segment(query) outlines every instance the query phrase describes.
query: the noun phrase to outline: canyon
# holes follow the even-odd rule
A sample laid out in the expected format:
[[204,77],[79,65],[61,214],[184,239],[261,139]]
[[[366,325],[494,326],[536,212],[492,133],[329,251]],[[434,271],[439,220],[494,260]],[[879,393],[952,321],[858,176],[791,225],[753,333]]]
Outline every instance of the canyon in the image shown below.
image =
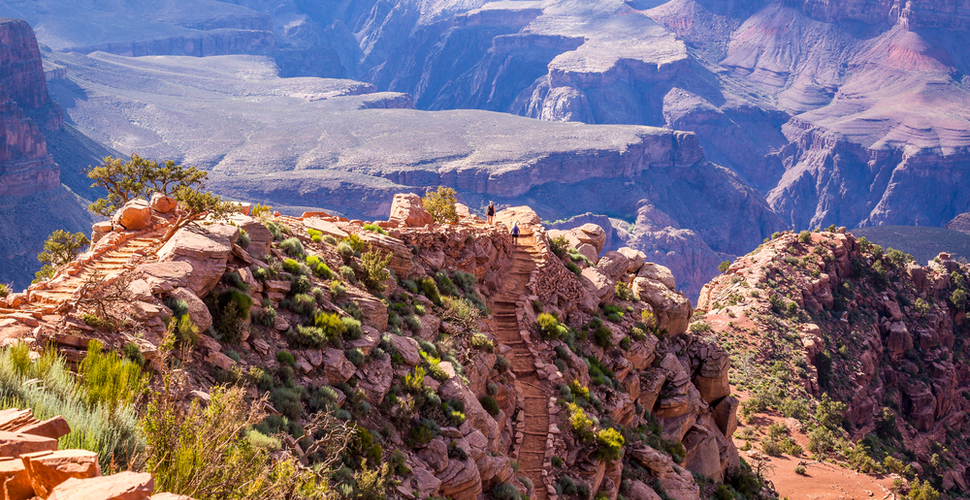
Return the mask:
[[[969,6],[964,3],[734,0],[543,1],[419,0],[312,3],[295,0],[98,5],[72,0],[58,10],[50,1],[8,2],[0,14],[22,17],[35,26],[48,60],[66,69],[52,91],[73,127],[120,154],[139,152],[196,163],[222,177],[212,186],[226,194],[269,202],[283,209],[321,207],[355,216],[386,211],[393,190],[418,192],[433,184],[451,185],[476,210],[493,198],[501,204],[531,203],[543,219],[563,220],[589,211],[608,216],[626,241],[674,269],[684,290],[693,298],[719,262],[741,254],[779,228],[890,225],[941,226],[970,207],[964,185],[968,169],[968,63],[961,49],[967,42]],[[640,154],[630,126],[658,127],[693,133],[671,142],[650,154],[655,166],[700,158],[718,168],[666,169],[676,177],[672,183],[656,169],[630,168]],[[281,112],[285,124],[273,131],[250,117],[239,132],[228,131],[224,125],[243,115],[266,117]],[[332,113],[337,135],[313,136],[317,113]],[[250,163],[241,157],[274,156],[273,181],[251,174],[268,166],[261,158]],[[85,197],[84,179],[62,166],[65,183]],[[171,103],[182,91],[199,99],[183,112]],[[535,122],[579,122],[598,128],[548,128]],[[588,195],[618,188],[625,194],[590,203]],[[568,168],[567,189],[543,181],[558,175]],[[684,204],[668,196],[675,191],[705,203]],[[441,133],[474,136],[475,140],[437,138]],[[535,145],[515,140],[525,133],[536,135]],[[407,150],[413,127],[420,146]],[[389,134],[368,134],[376,127],[389,127]],[[633,153],[616,162],[615,149]],[[325,192],[328,205],[311,201]],[[730,213],[715,225],[709,216]],[[655,186],[667,183],[671,190],[660,194]],[[629,127],[591,132],[604,125]],[[560,155],[579,157],[567,163]]]
[[58,229],[87,231],[92,220],[77,197],[60,184],[59,167],[48,152],[44,134],[59,130],[63,125],[64,118],[61,108],[51,100],[46,86],[40,53],[29,24],[23,21],[0,18],[0,255],[5,260],[0,269],[0,283],[13,284],[20,288],[26,287],[38,267],[36,256],[42,249],[43,242],[51,231]]

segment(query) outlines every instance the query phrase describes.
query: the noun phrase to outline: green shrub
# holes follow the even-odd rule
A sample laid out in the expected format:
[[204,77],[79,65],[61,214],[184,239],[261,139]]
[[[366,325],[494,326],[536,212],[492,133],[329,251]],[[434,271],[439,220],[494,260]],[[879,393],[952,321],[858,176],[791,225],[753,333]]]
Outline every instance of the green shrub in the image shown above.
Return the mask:
[[449,277],[443,270],[439,270],[434,276],[434,280],[440,293],[449,296],[460,296],[460,292]]
[[345,351],[345,355],[350,362],[355,366],[359,366],[364,363],[365,359],[364,353],[358,348],[353,348]]
[[127,342],[123,348],[123,353],[125,358],[143,368],[146,361],[138,345],[132,342]]
[[275,323],[277,313],[270,300],[259,309],[251,311],[252,321],[265,327],[272,327]]
[[612,345],[611,336],[612,338],[612,333],[610,329],[605,326],[601,325],[593,331],[593,335],[594,343],[598,346],[603,348],[607,348]]
[[622,301],[630,301],[636,298],[633,292],[628,285],[622,282],[617,282],[615,286],[614,291],[616,298]]
[[279,241],[283,240],[286,233],[284,231],[284,227],[272,221],[267,221],[262,224],[268,229],[272,236],[275,241]]
[[554,238],[547,238],[550,250],[557,256],[562,259],[567,255],[569,248],[569,243],[565,236],[561,235]]
[[495,363],[494,367],[500,374],[510,369],[511,364],[502,354],[497,354]]
[[276,355],[276,360],[280,363],[291,366],[295,364],[295,357],[288,352],[284,351],[278,351]]
[[580,269],[575,263],[571,262],[566,262],[565,265],[567,269],[578,277],[581,277],[582,273]]
[[498,415],[500,410],[497,402],[495,398],[490,395],[486,395],[481,398],[480,402],[483,408],[487,412],[494,417]]
[[422,294],[438,306],[442,305],[442,300],[438,289],[433,278],[425,277],[416,281],[417,285],[419,285]]
[[338,281],[334,280],[330,282],[329,289],[331,294],[335,299],[343,296],[346,292],[346,287]]
[[378,233],[384,235],[388,235],[388,232],[382,228],[374,224],[365,224],[362,229],[369,231]]
[[587,416],[584,410],[575,403],[569,403],[568,407],[570,414],[570,423],[572,428],[582,440],[586,440],[590,438],[591,430],[593,423]]
[[336,249],[338,253],[345,262],[348,261],[353,257],[355,253],[352,247],[345,241],[341,241],[337,246]]
[[437,364],[429,364],[428,369],[428,374],[435,380],[440,382],[444,382],[448,380],[449,376],[447,372]]
[[718,270],[722,273],[726,273],[730,267],[731,263],[732,262],[725,260],[727,261],[722,261],[718,266]]
[[251,406],[245,402],[244,389],[236,387],[228,388],[215,387],[205,409],[197,401],[187,407],[169,393],[170,383],[166,382],[164,390],[154,393],[145,413],[142,423],[148,446],[144,455],[145,469],[153,472],[157,490],[189,495],[200,500],[230,499],[234,500],[281,499],[281,492],[299,491],[307,498],[320,498],[327,490],[312,470],[302,469],[293,457],[274,459],[265,447],[255,445],[244,431],[257,423],[261,415],[259,406]]
[[390,277],[390,273],[386,268],[393,256],[390,252],[383,256],[381,251],[375,249],[362,254],[362,265],[364,273],[363,282],[372,291],[383,292],[386,287],[385,283]]
[[339,269],[339,273],[342,280],[349,282],[354,282],[356,279],[356,274],[351,266],[343,265]]
[[6,284],[0,283],[0,298],[2,298],[6,297],[10,294],[11,286]]
[[306,265],[313,271],[314,275],[322,279],[332,279],[333,274],[329,268],[320,257],[313,255],[306,257]]
[[552,340],[556,340],[565,337],[568,333],[568,328],[559,324],[557,316],[550,313],[540,313],[537,319],[537,324],[542,338]]
[[283,260],[283,268],[286,272],[297,275],[301,273],[300,263],[296,260],[291,258],[287,258]]
[[[328,341],[334,342],[343,337],[348,324],[343,317],[335,313],[328,313],[320,311],[314,315],[314,326],[321,329]],[[360,323],[355,326],[360,330]]]
[[280,243],[279,248],[285,253],[291,257],[303,259],[306,253],[301,241],[295,237],[290,237]]
[[147,384],[148,376],[142,374],[140,365],[123,358],[117,353],[103,351],[103,344],[96,340],[91,340],[88,346],[87,354],[79,366],[78,373],[83,387],[87,396],[87,401],[90,406],[102,406],[107,408],[110,414],[120,407],[130,407],[136,398],[140,396]]
[[798,239],[799,243],[803,244],[807,244],[811,243],[811,234],[808,230],[804,230],[799,233]]
[[314,296],[303,293],[294,296],[291,300],[289,305],[289,309],[294,312],[304,316],[308,316],[312,314],[316,306],[316,300]]
[[454,189],[442,186],[439,186],[436,191],[428,190],[422,199],[422,203],[424,207],[430,214],[434,222],[439,224],[452,223],[457,223],[459,219],[456,208],[456,193]]
[[364,251],[366,247],[367,243],[356,234],[351,234],[343,239],[342,242],[348,244],[354,252],[354,254],[358,254]]
[[363,334],[362,325],[360,321],[351,317],[340,317],[343,328],[343,338],[349,340],[358,340]]
[[503,482],[496,485],[491,492],[491,498],[495,500],[521,500],[518,490],[511,484],[507,482]]
[[471,336],[471,343],[472,347],[486,352],[492,352],[494,348],[493,342],[484,335],[479,333],[477,333]]
[[422,331],[422,323],[417,317],[413,315],[409,315],[404,318],[404,322],[406,323],[408,327],[411,331],[416,333]]

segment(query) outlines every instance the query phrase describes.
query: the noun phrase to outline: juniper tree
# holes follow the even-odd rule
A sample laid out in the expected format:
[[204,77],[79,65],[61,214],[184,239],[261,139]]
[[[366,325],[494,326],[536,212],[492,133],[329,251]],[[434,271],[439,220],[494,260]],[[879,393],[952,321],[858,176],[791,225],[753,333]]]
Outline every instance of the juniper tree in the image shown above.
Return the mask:
[[180,188],[185,187],[200,190],[204,189],[207,173],[194,167],[179,165],[169,159],[161,165],[155,161],[143,158],[134,152],[128,161],[110,156],[103,159],[100,165],[90,168],[84,173],[95,182],[90,187],[100,187],[108,191],[107,197],[99,199],[88,207],[91,212],[108,217],[121,206],[132,199],[140,197],[147,197],[156,192],[168,195],[176,193]]
[[45,265],[36,273],[34,283],[52,276],[58,267],[62,266],[74,260],[89,243],[87,236],[80,232],[72,234],[67,231],[58,229],[53,232],[44,243],[44,249],[36,258]]

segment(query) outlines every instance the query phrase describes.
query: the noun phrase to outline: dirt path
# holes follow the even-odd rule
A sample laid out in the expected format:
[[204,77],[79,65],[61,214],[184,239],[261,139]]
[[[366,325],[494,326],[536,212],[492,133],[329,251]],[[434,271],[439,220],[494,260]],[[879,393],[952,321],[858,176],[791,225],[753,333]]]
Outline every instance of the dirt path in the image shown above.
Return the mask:
[[523,443],[519,455],[519,473],[532,480],[534,492],[533,500],[546,500],[548,496],[542,477],[543,464],[545,457],[547,435],[549,426],[548,407],[548,396],[541,388],[533,357],[519,333],[527,327],[518,323],[516,313],[516,302],[526,291],[526,286],[539,256],[531,238],[522,238],[513,255],[514,263],[493,303],[493,330],[499,342],[512,348],[512,352],[509,360],[525,397],[525,427]]

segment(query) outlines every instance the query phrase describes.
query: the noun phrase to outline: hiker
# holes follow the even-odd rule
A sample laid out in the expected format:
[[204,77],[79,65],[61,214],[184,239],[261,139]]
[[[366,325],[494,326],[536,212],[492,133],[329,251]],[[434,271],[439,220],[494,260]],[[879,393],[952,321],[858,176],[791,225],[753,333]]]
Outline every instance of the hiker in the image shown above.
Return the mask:
[[495,211],[494,202],[490,201],[489,208],[488,206],[487,213],[487,223],[490,225],[494,224],[494,219]]
[[513,246],[517,246],[517,243],[520,231],[518,226],[517,221],[513,223],[513,226],[511,230],[511,234],[513,242]]

